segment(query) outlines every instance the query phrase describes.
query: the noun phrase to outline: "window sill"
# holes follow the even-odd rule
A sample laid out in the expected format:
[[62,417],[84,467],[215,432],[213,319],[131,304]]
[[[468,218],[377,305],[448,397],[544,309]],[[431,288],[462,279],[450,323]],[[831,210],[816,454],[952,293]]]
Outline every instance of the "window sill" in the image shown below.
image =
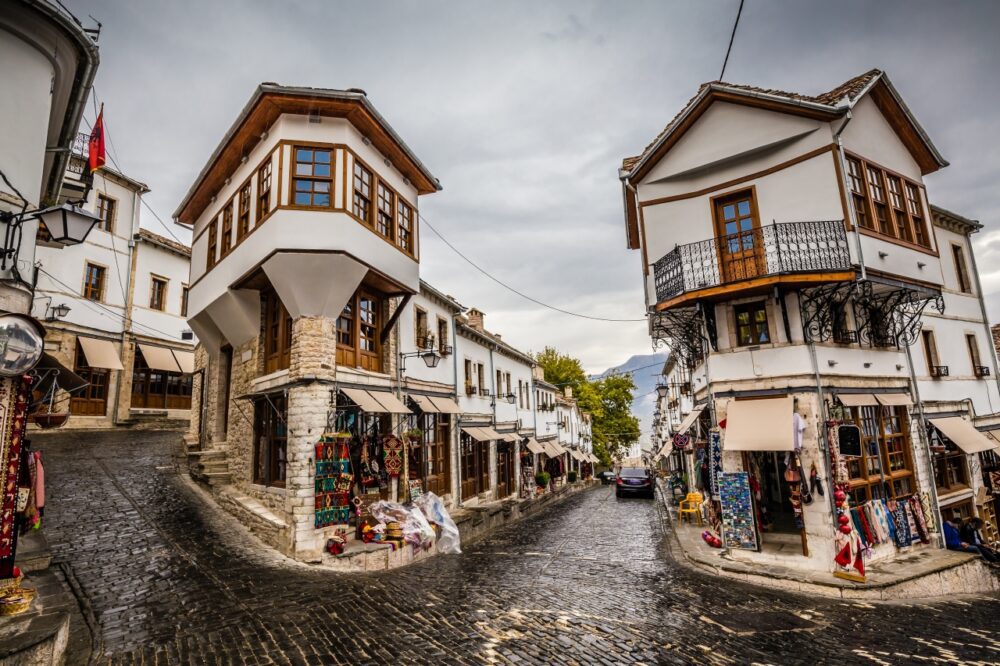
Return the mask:
[[253,379],[251,383],[253,392],[257,392],[278,386],[284,383],[287,378],[289,373],[289,369],[284,369]]
[[854,229],[861,234],[867,236],[926,254],[939,258],[938,252],[931,248],[897,238],[866,227],[859,226]]

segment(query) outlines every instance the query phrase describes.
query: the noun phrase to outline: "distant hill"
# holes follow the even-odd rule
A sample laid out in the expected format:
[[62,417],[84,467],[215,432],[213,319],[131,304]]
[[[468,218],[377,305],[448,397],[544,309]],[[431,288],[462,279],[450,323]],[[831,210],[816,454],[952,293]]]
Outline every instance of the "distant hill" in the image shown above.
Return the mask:
[[612,374],[630,373],[636,385],[632,407],[632,413],[640,419],[640,442],[642,448],[648,450],[651,446],[652,420],[656,405],[656,396],[655,389],[661,369],[669,354],[661,353],[642,355],[634,355],[621,365],[609,369],[598,375],[592,376],[592,380]]

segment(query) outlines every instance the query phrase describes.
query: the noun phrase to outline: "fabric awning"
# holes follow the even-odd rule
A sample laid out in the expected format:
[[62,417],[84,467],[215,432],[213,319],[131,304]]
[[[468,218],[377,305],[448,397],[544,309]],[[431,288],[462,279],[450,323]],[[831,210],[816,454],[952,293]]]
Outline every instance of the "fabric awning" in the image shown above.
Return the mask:
[[563,452],[561,448],[558,445],[551,441],[549,441],[544,443],[545,453],[547,456],[555,458],[561,456]]
[[195,369],[194,353],[190,351],[178,350],[174,349],[172,352],[182,373],[187,374],[192,374]]
[[880,404],[884,406],[903,406],[908,407],[913,404],[910,396],[906,394],[897,393],[895,394],[876,394],[875,397]]
[[432,396],[427,398],[438,408],[439,413],[450,414],[460,414],[461,411],[456,401],[453,398],[445,397]]
[[793,397],[786,396],[777,398],[734,400],[730,402],[727,410],[724,449],[728,451],[793,451]]
[[92,368],[97,368],[113,370],[123,370],[119,356],[112,342],[107,340],[87,337],[82,336],[78,336],[78,340],[83,350],[88,366]]
[[486,432],[484,428],[478,427],[473,427],[463,427],[461,431],[474,439],[481,442],[488,442],[492,438],[489,432]]
[[595,455],[591,453],[592,454],[589,454],[590,461],[593,463],[598,463],[600,462],[599,458]]
[[972,423],[961,417],[948,417],[950,418],[929,419],[930,423],[967,454],[977,453],[993,449],[998,447],[997,443],[976,429]]
[[682,421],[677,430],[677,433],[685,433],[694,424],[706,407],[703,405],[694,408]]
[[38,363],[31,372],[40,378],[31,388],[33,392],[40,392],[43,396],[47,395],[54,382],[59,389],[73,392],[86,387],[89,383],[64,366],[50,354],[43,352]]
[[521,438],[515,433],[499,433],[501,440],[510,443],[517,443]]
[[575,450],[570,450],[570,456],[574,459],[582,462],[583,458],[579,451]]
[[488,440],[503,440],[505,437],[492,428],[488,426],[480,426],[479,429],[486,435]]
[[342,388],[341,391],[360,408],[365,412],[378,413],[386,413],[389,411],[366,390],[349,388]]
[[369,390],[368,393],[384,407],[385,412],[396,414],[409,414],[413,412],[398,398],[393,393],[386,391]]
[[838,393],[837,398],[842,405],[846,407],[878,406],[879,402],[873,394],[866,394],[862,393],[856,394]]
[[529,438],[526,446],[528,450],[533,454],[541,454],[545,452],[545,448],[538,442],[533,438]]
[[163,347],[159,347],[147,344],[139,343],[138,346],[147,365],[154,370],[160,370],[170,372],[182,372],[171,350]]
[[657,453],[657,457],[668,457],[672,450],[672,442],[667,441],[661,448]]
[[440,410],[430,397],[421,395],[410,394],[409,397],[419,408],[424,413],[439,413]]

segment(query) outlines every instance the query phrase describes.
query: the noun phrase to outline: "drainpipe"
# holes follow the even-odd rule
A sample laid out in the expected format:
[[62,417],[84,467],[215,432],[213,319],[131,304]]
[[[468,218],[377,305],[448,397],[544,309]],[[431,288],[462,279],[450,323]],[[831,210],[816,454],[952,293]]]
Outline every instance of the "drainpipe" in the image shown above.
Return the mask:
[[[461,431],[462,413],[455,415],[453,442],[452,467],[456,472],[452,475],[454,480],[452,490],[454,498],[453,505],[457,507],[462,506],[461,489]],[[459,379],[458,366],[457,323],[457,313],[452,313],[451,320],[452,350],[455,392],[455,400],[458,405],[459,391],[458,385]]]
[[[133,191],[133,217],[130,236],[127,241],[127,247],[129,251],[129,271],[126,277],[125,284],[126,300],[124,306],[125,314],[121,338],[122,352],[124,353],[129,334],[133,328],[134,286],[132,276],[136,269],[137,262],[138,246],[134,238],[139,228],[138,220],[140,201],[138,191]],[[116,392],[114,410],[112,418],[113,425],[119,425],[119,418],[118,414],[121,400],[122,384],[124,380],[126,369],[123,369],[119,377],[119,386]],[[116,269],[120,269],[116,258]],[[130,396],[132,387],[128,387]],[[134,352],[133,354],[133,369],[134,367]]]
[[912,392],[920,421],[919,433],[923,445],[922,449],[926,458],[928,474],[931,480],[930,486],[930,492],[933,503],[933,510],[936,516],[938,529],[937,536],[937,543],[939,548],[944,548],[943,531],[943,522],[936,488],[936,484],[933,480],[934,475],[933,458],[930,449],[930,444],[926,433],[927,424],[917,382],[912,357],[911,348],[908,344],[905,350]]
[[848,174],[842,139],[842,134],[853,117],[851,110],[848,108],[844,121],[834,133],[833,137],[837,148],[838,159],[845,190],[844,194],[847,201],[849,214],[851,215],[851,222],[854,229],[854,233],[859,262],[861,270],[861,280],[867,279],[867,275],[861,240],[861,236],[858,230],[857,215],[854,205],[854,201],[849,190],[846,180]]

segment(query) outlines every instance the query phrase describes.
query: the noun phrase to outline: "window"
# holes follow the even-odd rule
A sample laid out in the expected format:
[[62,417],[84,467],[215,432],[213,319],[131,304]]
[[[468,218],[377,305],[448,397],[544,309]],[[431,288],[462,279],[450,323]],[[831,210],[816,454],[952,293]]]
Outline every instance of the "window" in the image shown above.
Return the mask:
[[294,186],[294,195],[293,202],[296,206],[319,207],[331,207],[332,177],[331,150],[300,147],[295,147]]
[[412,447],[410,455],[410,472],[422,481],[423,490],[443,496],[450,493],[450,416],[446,414],[425,413],[411,418],[410,423],[417,424],[423,433],[421,445]]
[[207,233],[208,237],[207,246],[207,269],[211,269],[217,262],[217,238],[218,224],[217,219],[213,219],[209,226]]
[[413,209],[407,204],[401,200],[397,200],[397,236],[396,240],[399,247],[404,250],[407,254],[414,255],[414,250],[413,233],[414,225],[413,220],[414,216]]
[[189,293],[190,289],[188,285],[182,285],[181,311],[180,313],[182,317],[186,317],[188,313]]
[[465,433],[461,433],[460,438],[461,447],[460,462],[460,487],[462,500],[469,499],[489,489],[489,443],[475,440]]
[[437,321],[438,347],[439,353],[443,356],[449,354],[449,344],[448,346],[449,334],[448,323],[446,319],[438,317]]
[[233,247],[233,237],[232,233],[233,221],[233,200],[230,200],[222,212],[222,221],[220,251],[220,258],[225,257]]
[[470,395],[474,392],[472,362],[468,359],[464,359],[464,375],[465,379],[466,393]]
[[867,228],[873,228],[867,213],[868,206],[866,190],[862,176],[862,170],[860,162],[856,158],[849,157],[846,159],[847,165],[847,178],[853,202],[858,225]]
[[292,320],[277,294],[272,288],[262,293],[262,297],[264,301],[264,347],[265,373],[269,374],[280,370],[289,368],[292,333]]
[[105,267],[87,262],[85,269],[85,278],[83,295],[85,299],[95,301],[103,301],[104,293],[106,271]]
[[98,194],[97,199],[97,215],[101,218],[101,222],[96,225],[96,227],[108,232],[113,232],[117,206],[116,200],[103,194]]
[[253,481],[258,484],[277,487],[285,487],[287,455],[287,399],[280,393],[254,400],[254,466]]
[[346,304],[337,321],[337,347],[336,358],[337,364],[377,372],[382,372],[381,346],[380,335],[385,300],[382,295],[360,288]]
[[905,407],[872,407],[845,408],[845,421],[854,423],[860,427],[862,434],[862,456],[857,458],[847,458],[852,505],[878,498],[893,499],[912,495],[916,489],[913,479],[912,448],[908,424],[908,415]]
[[238,197],[237,243],[241,241],[249,233],[250,225],[250,215],[251,185],[249,181],[241,187]]
[[883,235],[930,248],[930,241],[925,225],[925,218],[918,185],[875,164],[865,162],[850,155],[846,158],[847,168],[847,183],[854,207],[858,226],[874,230]]
[[272,178],[272,162],[270,156],[259,170],[257,176],[257,211],[256,221],[259,225],[270,211]]
[[418,349],[426,349],[431,347],[433,341],[430,337],[430,333],[428,327],[428,317],[427,312],[417,307],[415,310],[415,327],[416,345]]
[[761,301],[754,303],[736,306],[735,313],[737,336],[737,345],[742,346],[770,343],[767,314],[765,302]]
[[933,330],[921,330],[921,335],[926,364],[928,369],[928,375],[933,376],[937,376],[939,366],[939,357]]
[[132,397],[130,406],[138,408],[179,409],[191,409],[192,376],[176,372],[151,369],[146,362],[141,350],[137,348],[133,364]]
[[505,383],[505,390],[503,394],[505,397],[509,395],[513,395],[511,374],[506,372],[504,377]]
[[484,365],[480,363],[481,364],[477,364],[477,385],[481,396],[485,396],[489,394],[489,390],[485,388],[485,372]]
[[498,398],[504,395],[505,393],[503,389],[503,375],[501,371],[497,369],[496,374],[496,383],[495,387],[496,395]]
[[933,454],[933,463],[936,486],[939,494],[947,494],[965,489],[969,486],[969,478],[967,461],[965,452],[959,448],[950,440],[932,427],[930,433],[931,450]]
[[972,293],[971,283],[962,247],[958,245],[952,245],[952,250],[954,263],[959,285],[960,291],[964,293]]
[[372,221],[371,206],[371,187],[372,177],[371,172],[367,169],[359,162],[355,159],[354,166],[354,173],[353,214],[365,223],[370,225]]
[[102,368],[90,368],[81,345],[77,340],[74,367],[74,372],[88,384],[78,392],[74,392],[70,400],[70,413],[75,415],[104,416],[107,411],[107,404],[108,388],[110,371]]
[[975,334],[966,334],[966,343],[974,375],[978,377],[983,377],[989,375],[989,368],[982,365],[978,344]]
[[394,192],[385,186],[382,182],[377,182],[377,200],[376,231],[381,235],[391,241],[395,239],[395,229],[393,213],[394,210],[395,196]]
[[151,276],[150,297],[149,307],[154,310],[164,311],[166,306],[166,299],[168,280],[157,276]]

